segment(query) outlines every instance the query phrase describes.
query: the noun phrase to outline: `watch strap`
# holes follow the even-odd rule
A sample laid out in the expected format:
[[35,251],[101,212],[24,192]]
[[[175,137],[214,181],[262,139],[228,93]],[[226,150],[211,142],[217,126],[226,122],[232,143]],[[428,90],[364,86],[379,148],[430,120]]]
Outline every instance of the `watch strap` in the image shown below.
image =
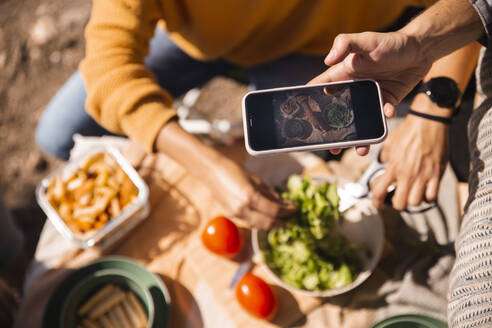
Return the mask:
[[450,125],[452,121],[451,118],[443,117],[436,116],[424,113],[413,111],[415,110],[409,109],[408,112],[409,114],[430,120]]

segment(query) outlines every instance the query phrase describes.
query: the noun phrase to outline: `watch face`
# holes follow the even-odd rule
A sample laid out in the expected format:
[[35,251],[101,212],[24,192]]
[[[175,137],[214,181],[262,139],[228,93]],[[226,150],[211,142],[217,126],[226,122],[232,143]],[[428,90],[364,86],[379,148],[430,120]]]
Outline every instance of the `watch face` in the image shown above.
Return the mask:
[[455,82],[451,79],[442,77],[443,78],[434,78],[427,82],[426,92],[432,100],[436,103],[441,107],[449,107],[453,108],[455,107],[459,97],[459,90]]

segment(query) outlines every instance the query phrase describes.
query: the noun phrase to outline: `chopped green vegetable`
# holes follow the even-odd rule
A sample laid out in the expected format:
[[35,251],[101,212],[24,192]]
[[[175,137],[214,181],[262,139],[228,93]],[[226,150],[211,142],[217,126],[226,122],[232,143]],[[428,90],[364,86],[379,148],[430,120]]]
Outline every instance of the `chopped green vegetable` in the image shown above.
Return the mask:
[[329,103],[322,112],[327,123],[334,127],[343,127],[347,126],[353,122],[353,114],[351,110],[347,107],[341,104],[337,103]]
[[328,183],[317,185],[308,178],[295,175],[290,177],[287,183],[287,189],[281,193],[283,199],[292,202],[298,209],[297,213],[287,219],[285,227],[269,230],[267,238],[269,249],[264,252],[263,259],[270,268],[279,275],[281,279],[291,286],[305,290],[320,291],[342,287],[351,283],[361,270],[361,262],[357,253],[362,247],[351,244],[345,237],[338,234],[334,231],[335,222],[340,219],[341,215],[338,209],[339,201],[336,184]]

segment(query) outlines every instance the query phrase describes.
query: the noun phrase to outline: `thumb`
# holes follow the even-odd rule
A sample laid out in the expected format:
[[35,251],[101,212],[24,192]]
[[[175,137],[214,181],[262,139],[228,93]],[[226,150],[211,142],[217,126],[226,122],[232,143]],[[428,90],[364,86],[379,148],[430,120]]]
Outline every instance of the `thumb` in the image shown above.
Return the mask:
[[335,38],[332,47],[330,51],[325,59],[324,63],[329,66],[334,65],[342,61],[351,53],[357,53],[361,54],[369,52],[373,50],[375,45],[374,46],[375,32],[365,32],[363,33],[340,34]]

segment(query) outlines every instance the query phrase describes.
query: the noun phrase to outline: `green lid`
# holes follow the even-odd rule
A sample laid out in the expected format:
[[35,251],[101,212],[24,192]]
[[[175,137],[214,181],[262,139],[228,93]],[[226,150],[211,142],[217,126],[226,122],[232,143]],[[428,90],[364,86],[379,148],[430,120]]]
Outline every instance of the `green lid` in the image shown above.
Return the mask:
[[370,327],[372,328],[446,328],[448,327],[446,323],[442,321],[428,316],[416,314],[408,314],[404,315],[400,315],[391,317],[377,323]]

